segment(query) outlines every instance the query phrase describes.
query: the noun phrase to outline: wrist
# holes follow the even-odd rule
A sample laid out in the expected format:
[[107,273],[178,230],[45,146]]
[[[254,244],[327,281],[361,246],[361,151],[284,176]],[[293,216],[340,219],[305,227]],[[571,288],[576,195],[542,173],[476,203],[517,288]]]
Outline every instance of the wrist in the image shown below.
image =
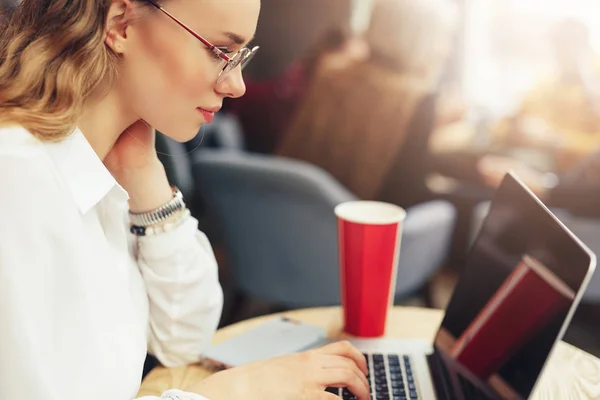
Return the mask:
[[176,228],[185,222],[191,215],[189,209],[187,209],[181,193],[177,188],[173,186],[173,196],[171,200],[160,207],[149,212],[137,213],[129,212],[130,220],[130,231],[137,236],[150,236],[157,235],[168,232]]
[[250,393],[256,394],[258,389],[249,385],[244,378],[243,367],[220,371],[194,384],[191,391],[211,400],[234,400],[247,398]]
[[193,385],[191,390],[192,392],[201,396],[206,399],[215,400],[228,400],[229,398],[226,393],[223,393],[223,389],[216,385],[211,384],[212,380],[209,377]]
[[156,209],[171,200],[173,196],[173,192],[168,180],[164,166],[157,158],[156,161],[142,168],[123,169],[116,178],[119,183],[129,194],[129,208],[131,212],[137,213],[146,212]]

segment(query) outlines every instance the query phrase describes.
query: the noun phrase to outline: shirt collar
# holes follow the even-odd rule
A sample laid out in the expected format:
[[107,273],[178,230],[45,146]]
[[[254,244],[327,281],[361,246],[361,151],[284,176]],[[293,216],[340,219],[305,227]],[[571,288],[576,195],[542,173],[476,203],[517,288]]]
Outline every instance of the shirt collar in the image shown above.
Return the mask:
[[77,127],[70,136],[59,142],[48,142],[44,144],[50,157],[52,158],[82,214],[86,213],[98,203],[115,187],[128,199],[127,193],[117,182],[104,165],[83,134]]

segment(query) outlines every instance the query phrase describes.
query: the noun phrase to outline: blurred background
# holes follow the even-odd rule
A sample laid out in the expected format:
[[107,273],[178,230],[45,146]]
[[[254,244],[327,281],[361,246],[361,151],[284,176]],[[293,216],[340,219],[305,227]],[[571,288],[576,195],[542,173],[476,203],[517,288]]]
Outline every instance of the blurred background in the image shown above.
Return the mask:
[[[400,258],[396,303],[445,308],[473,237],[485,215],[486,207],[506,171],[516,172],[575,233],[600,255],[600,168],[600,58],[600,3],[590,0],[374,0],[264,0],[255,44],[262,46],[259,54],[245,72],[248,93],[242,99],[228,100],[219,119],[202,131],[196,142],[186,144],[191,149],[190,176],[201,217],[222,261],[222,275],[228,298],[223,325],[272,311],[339,303],[336,230],[332,207],[343,201],[358,198],[392,202],[408,209]],[[599,356],[595,338],[600,331],[600,280],[594,279],[569,331],[568,340]],[[182,157],[166,157],[178,163]]]
[[[526,182],[584,242],[600,255],[600,3],[595,0],[264,0],[255,41],[262,49],[245,71],[247,94],[241,99],[228,99],[216,119],[188,143],[177,143],[159,134],[156,146],[172,182],[181,188],[217,252],[226,299],[222,325],[274,311],[339,304],[339,287],[336,222],[332,209],[341,202],[358,198],[396,203],[408,210],[400,256],[395,303],[440,308],[445,307],[487,206],[505,173],[512,170]],[[600,356],[600,279],[594,278],[567,336],[573,344]],[[0,0],[8,16],[15,1]]]

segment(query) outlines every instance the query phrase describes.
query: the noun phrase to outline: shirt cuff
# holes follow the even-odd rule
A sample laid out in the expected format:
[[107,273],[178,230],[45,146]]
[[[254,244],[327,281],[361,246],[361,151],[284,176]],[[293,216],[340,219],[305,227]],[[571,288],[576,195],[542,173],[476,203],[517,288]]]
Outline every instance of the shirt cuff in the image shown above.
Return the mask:
[[157,235],[147,236],[142,236],[138,238],[139,251],[146,260],[159,260],[170,259],[177,256],[183,250],[190,248],[190,242],[197,241],[197,236],[200,232],[198,229],[198,221],[190,215],[182,224],[171,231],[162,233]]
[[168,390],[162,394],[161,399],[168,400],[209,400],[204,397],[197,394],[185,392],[179,390],[173,389],[175,390]]

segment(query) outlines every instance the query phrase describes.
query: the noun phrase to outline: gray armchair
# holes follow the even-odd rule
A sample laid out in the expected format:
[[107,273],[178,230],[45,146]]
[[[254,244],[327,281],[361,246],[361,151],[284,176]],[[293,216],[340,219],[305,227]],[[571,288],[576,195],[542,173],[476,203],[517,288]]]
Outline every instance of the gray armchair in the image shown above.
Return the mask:
[[[271,156],[204,150],[196,154],[193,163],[194,176],[207,205],[207,209],[220,227],[235,283],[244,294],[288,308],[319,306],[340,304],[337,246],[337,223],[332,209],[338,204],[356,198],[329,175],[322,170],[305,163]],[[395,298],[407,297],[423,286],[446,257],[454,224],[455,214],[453,207],[445,202],[431,202],[410,208],[404,226]]]

